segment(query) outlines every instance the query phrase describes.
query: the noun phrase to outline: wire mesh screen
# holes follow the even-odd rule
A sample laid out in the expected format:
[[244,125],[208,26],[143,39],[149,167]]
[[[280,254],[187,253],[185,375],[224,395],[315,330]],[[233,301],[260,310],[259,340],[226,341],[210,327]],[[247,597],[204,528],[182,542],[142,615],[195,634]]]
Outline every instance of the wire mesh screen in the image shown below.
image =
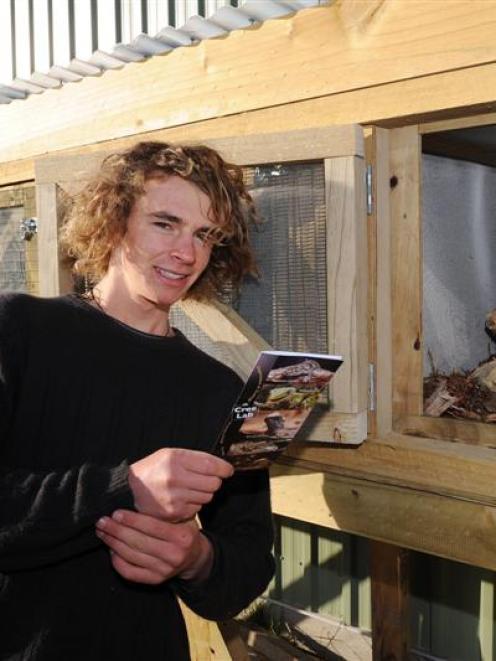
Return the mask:
[[[322,161],[292,164],[270,164],[245,169],[245,179],[264,223],[252,231],[251,237],[261,274],[259,279],[247,278],[238,296],[227,295],[227,301],[272,347],[282,350],[327,352],[326,255],[326,219],[324,167]],[[219,354],[220,349],[179,311],[173,313],[172,320],[195,344],[225,362],[225,357]]]
[[16,207],[0,208],[0,292],[25,292],[29,291],[26,258],[25,243],[21,237],[20,228],[20,224],[24,214],[24,207]]
[[326,260],[326,223],[324,169],[323,162],[263,165],[245,171],[246,180],[264,222],[258,229],[252,232],[252,239],[261,274],[260,280],[246,280],[238,298],[232,301],[233,308],[265,339],[276,349],[321,352],[327,351]]

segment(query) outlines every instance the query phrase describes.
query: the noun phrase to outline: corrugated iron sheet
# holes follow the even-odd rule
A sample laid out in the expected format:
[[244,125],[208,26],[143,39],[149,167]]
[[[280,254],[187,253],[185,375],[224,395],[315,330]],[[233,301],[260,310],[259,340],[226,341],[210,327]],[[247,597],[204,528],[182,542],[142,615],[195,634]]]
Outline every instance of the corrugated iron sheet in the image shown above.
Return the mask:
[[0,17],[0,61],[10,61],[12,80],[3,70],[4,84],[0,84],[0,103],[8,103],[45,90],[81,80],[84,76],[99,75],[108,69],[120,68],[131,62],[138,62],[150,57],[166,54],[177,48],[189,46],[202,40],[224,36],[234,30],[243,29],[269,19],[284,17],[305,8],[331,4],[332,0],[246,0],[242,3],[237,0],[120,0],[113,2],[107,0],[37,0],[36,4],[27,0],[16,0],[12,3],[4,2]]

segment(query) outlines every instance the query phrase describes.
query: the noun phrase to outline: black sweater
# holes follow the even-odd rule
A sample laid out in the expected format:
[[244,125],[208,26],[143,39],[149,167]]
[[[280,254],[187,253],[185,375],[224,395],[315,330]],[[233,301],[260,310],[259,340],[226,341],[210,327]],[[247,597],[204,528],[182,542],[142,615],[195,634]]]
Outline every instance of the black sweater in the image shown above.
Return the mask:
[[175,579],[154,587],[124,581],[111,567],[108,550],[95,535],[95,521],[119,508],[134,508],[127,480],[128,465],[164,446],[209,450],[241,385],[235,373],[196,348],[179,332],[172,338],[157,337],[131,329],[72,295],[48,300],[14,294],[0,298],[0,659],[61,661],[176,660],[189,658],[184,624],[175,597],[176,592],[197,614],[210,619],[224,619],[241,610],[263,590],[273,573],[272,534],[267,473],[260,471],[241,473],[227,480],[212,502],[201,511],[202,526],[214,545],[215,557],[212,573],[204,583],[196,585]]

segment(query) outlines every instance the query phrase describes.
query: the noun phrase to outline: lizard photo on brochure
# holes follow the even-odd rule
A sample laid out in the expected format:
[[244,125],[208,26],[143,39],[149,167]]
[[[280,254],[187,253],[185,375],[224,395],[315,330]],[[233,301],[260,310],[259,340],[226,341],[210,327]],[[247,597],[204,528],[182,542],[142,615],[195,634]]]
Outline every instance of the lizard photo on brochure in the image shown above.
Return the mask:
[[339,356],[298,352],[262,351],[235,404],[213,451],[228,461],[238,470],[265,468],[281,454],[295,437],[344,360]]

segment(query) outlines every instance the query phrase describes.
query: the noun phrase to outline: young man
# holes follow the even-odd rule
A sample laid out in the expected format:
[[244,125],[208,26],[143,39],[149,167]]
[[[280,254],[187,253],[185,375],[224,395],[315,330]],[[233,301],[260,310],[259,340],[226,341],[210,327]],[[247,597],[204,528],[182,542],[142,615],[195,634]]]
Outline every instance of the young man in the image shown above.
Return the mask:
[[93,284],[86,293],[43,300],[24,295],[3,296],[0,308],[0,659],[22,660],[180,660],[189,658],[186,634],[176,595],[203,617],[219,620],[233,616],[263,591],[273,573],[272,531],[267,474],[263,470],[234,475],[228,463],[208,453],[240,388],[240,381],[230,370],[196,348],[168,323],[170,306],[186,295],[209,299],[228,285],[236,287],[254,265],[247,237],[247,225],[256,215],[238,168],[224,162],[217,153],[205,147],[178,147],[149,141],[106,159],[98,176],[78,195],[63,233],[76,272]]

